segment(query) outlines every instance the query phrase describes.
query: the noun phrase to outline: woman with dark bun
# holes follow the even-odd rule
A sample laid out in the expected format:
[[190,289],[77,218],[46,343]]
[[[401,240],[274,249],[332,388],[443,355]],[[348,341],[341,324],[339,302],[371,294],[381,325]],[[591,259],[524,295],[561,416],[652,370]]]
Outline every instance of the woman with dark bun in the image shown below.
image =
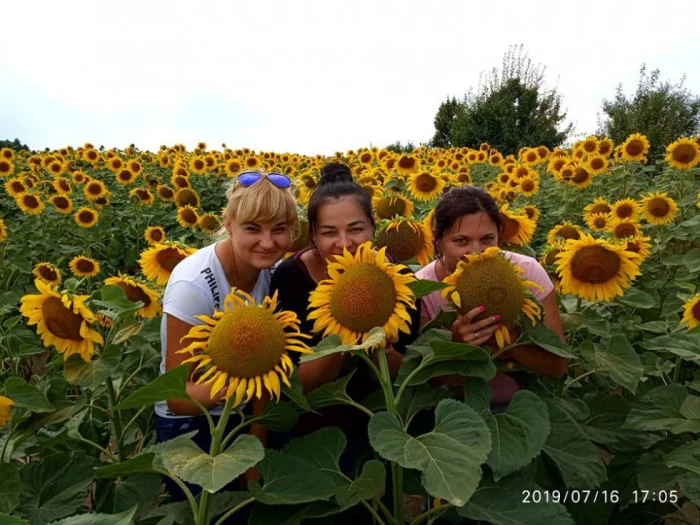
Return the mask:
[[[434,213],[432,225],[437,259],[416,273],[418,278],[441,281],[454,272],[460,259],[467,254],[478,254],[492,246],[498,246],[502,222],[498,205],[483,189],[471,186],[452,189],[441,197]],[[524,271],[524,277],[540,286],[530,290],[542,306],[544,313],[544,325],[551,329],[564,341],[564,333],[553,285],[544,269],[535,258],[513,252],[502,250],[505,257]],[[452,327],[453,340],[476,346],[495,347],[494,332],[500,328],[498,315],[475,321],[481,312],[478,307],[458,317]],[[568,361],[534,345],[520,345],[500,356],[521,364],[538,374],[557,377],[563,376],[567,370]],[[504,373],[498,373],[491,383],[491,405],[502,408],[509,403],[520,386],[514,378]],[[440,308],[449,309],[447,301],[438,290],[426,296],[422,300],[421,325],[436,317]],[[508,327],[511,333],[518,328]]]
[[[273,274],[270,293],[277,292],[281,309],[295,312],[301,321],[300,331],[313,334],[314,321],[308,319],[310,293],[315,290],[319,282],[328,279],[327,267],[336,255],[342,255],[345,247],[353,255],[361,244],[372,240],[375,232],[375,225],[370,198],[363,188],[353,181],[349,168],[343,164],[331,163],[322,167],[321,176],[309,202],[307,214],[312,247],[300,251],[281,263]],[[323,384],[338,379],[349,365],[345,354],[339,353],[301,364],[297,370],[305,393]],[[364,414],[353,407],[334,406],[319,410],[322,416],[306,415],[301,426],[305,432],[315,427],[334,425],[346,429],[367,418]],[[390,370],[395,374],[399,368],[406,345],[411,343],[419,333],[420,301],[416,301],[416,310],[409,310],[412,320],[410,334],[401,333],[397,342],[387,346],[386,352]],[[361,363],[348,386],[348,393],[354,400],[361,400],[378,386]],[[314,347],[322,338],[318,333],[308,344]]]

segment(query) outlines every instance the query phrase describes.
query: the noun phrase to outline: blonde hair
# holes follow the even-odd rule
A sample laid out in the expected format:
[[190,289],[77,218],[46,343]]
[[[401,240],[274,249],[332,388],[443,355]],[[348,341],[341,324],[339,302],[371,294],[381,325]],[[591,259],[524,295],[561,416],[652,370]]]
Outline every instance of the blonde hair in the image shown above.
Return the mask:
[[[236,183],[234,178],[226,191],[227,204],[223,212],[223,220],[232,219],[239,223],[254,222],[283,221],[293,226],[295,231],[298,227],[298,214],[296,201],[291,191],[291,187],[287,189],[280,188],[271,183],[265,176],[268,172],[259,172],[263,176],[261,180],[250,186],[246,187]],[[222,240],[230,236],[224,225],[217,233],[217,239]]]

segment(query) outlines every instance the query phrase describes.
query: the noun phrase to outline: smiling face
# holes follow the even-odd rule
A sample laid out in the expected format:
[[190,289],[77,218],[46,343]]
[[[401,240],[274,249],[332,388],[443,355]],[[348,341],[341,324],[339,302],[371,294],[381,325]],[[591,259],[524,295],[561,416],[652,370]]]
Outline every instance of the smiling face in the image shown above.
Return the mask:
[[230,234],[237,264],[241,262],[260,270],[272,267],[288,250],[291,244],[292,232],[292,224],[283,220],[261,221],[251,221],[240,224],[234,219],[228,219],[226,223],[226,227]]
[[346,196],[336,199],[330,199],[320,207],[312,239],[318,250],[323,260],[329,260],[335,255],[343,255],[343,248],[347,248],[353,255],[359,245],[372,239],[374,231],[370,218],[365,213],[355,197],[351,196]]
[[444,261],[449,270],[454,270],[459,259],[467,254],[481,254],[487,247],[498,245],[498,228],[489,215],[482,211],[465,215],[457,219],[451,229],[440,239],[436,242],[438,250],[444,257]]

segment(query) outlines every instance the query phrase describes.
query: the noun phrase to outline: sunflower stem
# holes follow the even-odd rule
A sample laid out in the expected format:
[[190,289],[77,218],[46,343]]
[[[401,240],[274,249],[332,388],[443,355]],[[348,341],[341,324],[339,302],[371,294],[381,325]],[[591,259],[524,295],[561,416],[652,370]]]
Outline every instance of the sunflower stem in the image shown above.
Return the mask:
[[223,525],[229,517],[230,517],[234,514],[239,510],[249,504],[256,500],[252,497],[245,500],[227,512],[217,521],[215,525]]
[[595,369],[593,369],[580,375],[575,378],[567,385],[563,388],[562,393],[562,397],[568,390],[568,389],[576,383],[579,382],[586,377],[593,374],[594,373],[598,371]]
[[679,378],[681,366],[681,357],[679,354],[676,358],[676,360],[675,367],[672,382],[672,384],[676,384]]
[[412,525],[418,525],[423,522],[427,518],[429,518],[431,523],[436,517],[437,519],[436,513],[439,517],[439,515],[455,507],[455,505],[451,504],[444,504],[432,508],[420,515],[409,524]]
[[114,408],[117,404],[117,397],[113,382],[111,377],[108,377],[106,381],[109,404],[109,409],[112,414],[111,418],[114,430],[118,456],[120,461],[121,462],[125,461],[126,456],[124,451],[123,442],[123,436],[121,414],[119,411],[115,411]]

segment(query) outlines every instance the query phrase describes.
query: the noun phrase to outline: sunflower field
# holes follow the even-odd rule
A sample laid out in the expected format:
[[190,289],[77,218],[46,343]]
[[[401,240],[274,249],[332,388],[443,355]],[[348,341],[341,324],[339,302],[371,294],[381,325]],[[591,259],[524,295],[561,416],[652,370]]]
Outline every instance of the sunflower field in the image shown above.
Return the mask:
[[[244,514],[248,523],[335,523],[341,513],[358,523],[401,524],[485,523],[502,524],[700,523],[700,137],[681,138],[667,146],[665,158],[648,159],[649,141],[636,133],[617,146],[607,138],[589,137],[568,149],[524,148],[514,154],[490,148],[417,149],[401,154],[377,148],[314,156],[223,148],[163,146],[155,153],[132,147],[105,150],[88,144],[48,152],[0,150],[0,524],[221,525]],[[452,342],[447,326],[456,314],[443,311],[408,349],[395,379],[390,378],[383,352],[374,360],[371,350],[394,338],[403,321],[352,331],[329,323],[328,291],[313,297],[327,338],[311,350],[296,335],[296,320],[275,310],[274,298],[259,307],[260,326],[285,327],[287,348],[300,351],[302,362],[344,351],[376,375],[378,390],[365,399],[352,399],[346,388],[353,372],[304,395],[290,359],[283,353],[262,378],[229,382],[225,413],[265,389],[275,398],[260,417],[248,416],[229,434],[208,418],[214,438],[211,451],[199,450],[189,433],[164,443],[155,443],[153,404],[168,399],[186,399],[187,365],[159,376],[161,297],[172,269],[193,251],[214,242],[220,227],[225,185],[243,171],[264,170],[288,174],[302,210],[318,181],[321,166],[330,161],[344,162],[371,197],[378,225],[373,246],[416,270],[434,259],[430,219],[439,195],[455,186],[480,185],[499,203],[504,224],[500,247],[537,258],[547,270],[557,290],[567,343],[543,326],[536,301],[523,295],[518,274],[491,252],[471,257],[444,283],[416,280],[388,269],[367,250],[336,264],[368,264],[393,284],[394,298],[377,297],[378,310],[397,312],[425,294],[442,288],[457,306],[469,299],[460,281],[480,264],[501,268],[503,279],[487,271],[480,288],[518,299],[513,318],[522,313],[519,339],[498,333],[499,349],[529,342],[570,360],[566,376],[560,379],[538,377],[484,349]],[[281,449],[266,449],[246,428],[254,423],[280,433],[288,432],[305,412],[346,404],[367,415],[367,443],[350,471],[340,468],[342,453],[354,445],[333,425],[292,440]],[[489,382],[498,371],[514,375],[523,386],[504,412],[491,414]],[[212,366],[199,352],[206,348],[209,329],[199,331],[189,349],[198,367]],[[239,491],[221,490],[253,466],[262,476]],[[466,377],[462,387],[436,386],[430,380],[450,373]],[[185,501],[174,501],[162,487],[166,476],[185,491]],[[303,218],[293,250],[308,246],[308,227]]]

